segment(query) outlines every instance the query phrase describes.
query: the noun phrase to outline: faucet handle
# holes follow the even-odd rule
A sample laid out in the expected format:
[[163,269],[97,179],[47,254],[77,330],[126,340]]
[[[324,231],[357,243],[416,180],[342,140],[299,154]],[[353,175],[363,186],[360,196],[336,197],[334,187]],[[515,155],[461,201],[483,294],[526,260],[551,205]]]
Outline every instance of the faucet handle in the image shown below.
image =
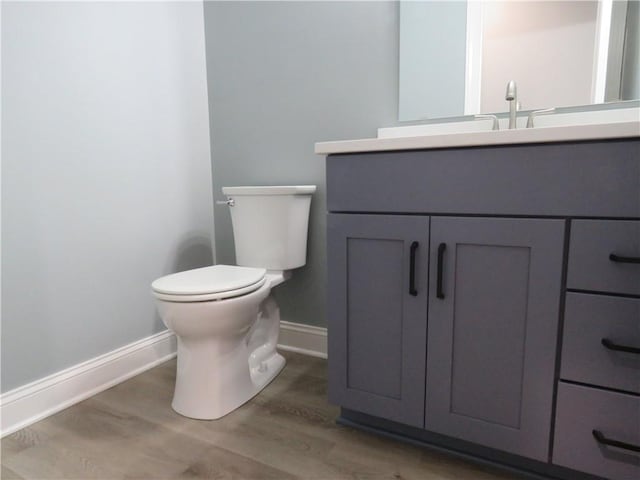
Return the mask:
[[533,128],[534,126],[534,119],[536,115],[554,113],[555,111],[555,107],[550,107],[552,108],[549,108],[533,111],[529,113],[526,126],[526,128]]
[[488,119],[492,119],[493,121],[492,126],[492,130],[499,130],[499,123],[498,118],[496,115],[484,114],[478,114],[473,117],[477,120]]

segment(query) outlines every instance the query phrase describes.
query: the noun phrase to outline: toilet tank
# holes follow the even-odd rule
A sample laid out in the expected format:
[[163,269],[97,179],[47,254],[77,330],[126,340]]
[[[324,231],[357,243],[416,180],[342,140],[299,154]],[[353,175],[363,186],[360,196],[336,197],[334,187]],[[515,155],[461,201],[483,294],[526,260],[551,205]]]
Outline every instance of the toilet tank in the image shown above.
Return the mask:
[[231,200],[230,207],[236,255],[236,264],[241,266],[260,267],[270,270],[288,270],[303,266],[306,262],[308,223],[311,198],[316,189],[312,184],[303,186],[263,186],[223,187],[222,192]]

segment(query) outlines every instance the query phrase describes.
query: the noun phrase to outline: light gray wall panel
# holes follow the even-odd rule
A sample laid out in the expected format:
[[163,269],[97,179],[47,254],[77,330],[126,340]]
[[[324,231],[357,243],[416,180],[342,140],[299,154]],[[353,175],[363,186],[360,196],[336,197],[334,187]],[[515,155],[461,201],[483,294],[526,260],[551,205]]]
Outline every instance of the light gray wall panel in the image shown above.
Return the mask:
[[[214,196],[222,199],[221,188],[227,185],[290,184],[316,184],[319,188],[312,201],[307,266],[294,273],[293,279],[275,289],[284,320],[323,326],[325,322],[324,314],[326,273],[325,260],[325,159],[313,154],[314,142],[321,141],[375,136],[377,127],[395,124],[397,117],[398,33],[397,6],[396,2],[205,2],[205,12]],[[216,209],[216,247],[218,263],[233,263],[235,259],[231,224],[228,209],[219,205]]]
[[212,226],[211,179],[202,4],[195,2],[122,3],[2,2],[2,392],[11,389],[105,353],[165,329],[156,312],[149,285],[153,279],[167,273],[212,263]]
[[401,25],[399,35],[400,40],[399,63],[399,117],[400,121],[457,116],[464,114],[465,92],[467,5],[466,1],[421,1],[405,1],[400,3],[399,21]]

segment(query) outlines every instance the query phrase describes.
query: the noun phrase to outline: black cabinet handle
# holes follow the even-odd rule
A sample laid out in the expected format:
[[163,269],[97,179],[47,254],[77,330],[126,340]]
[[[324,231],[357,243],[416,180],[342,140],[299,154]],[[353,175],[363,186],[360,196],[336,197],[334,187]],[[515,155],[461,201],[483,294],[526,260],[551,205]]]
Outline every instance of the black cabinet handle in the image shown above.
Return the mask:
[[416,252],[419,246],[419,242],[413,241],[410,247],[410,261],[409,284],[409,294],[413,296],[417,296],[418,292],[415,286],[415,270]]
[[606,445],[623,449],[636,452],[640,452],[640,445],[637,445],[629,443],[611,439],[605,437],[603,433],[598,430],[594,429],[592,433],[595,439],[600,443]]
[[631,346],[617,344],[606,338],[603,338],[601,341],[602,345],[608,349],[612,350],[625,352],[637,354],[640,354],[640,348]]
[[613,253],[609,254],[609,259],[614,262],[623,263],[625,263],[640,264],[640,257],[634,257],[620,256]]
[[445,295],[443,289],[443,268],[444,254],[446,250],[446,243],[442,243],[438,245],[437,272],[437,289],[436,296],[440,299],[444,299]]

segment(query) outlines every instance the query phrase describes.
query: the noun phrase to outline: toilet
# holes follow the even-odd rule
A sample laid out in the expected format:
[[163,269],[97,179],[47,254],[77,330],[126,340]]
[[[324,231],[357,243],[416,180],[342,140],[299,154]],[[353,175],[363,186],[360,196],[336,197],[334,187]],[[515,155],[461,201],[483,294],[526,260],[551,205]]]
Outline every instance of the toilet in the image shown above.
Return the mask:
[[285,360],[276,350],[280,324],[279,307],[271,294],[271,290],[291,277],[291,270],[305,265],[310,202],[316,186],[295,186],[223,187],[232,218],[237,265],[215,265],[167,275],[154,281],[152,287],[160,316],[168,329],[175,333],[177,340],[177,373],[172,407],[178,414],[197,419],[217,419],[236,409],[261,391],[284,368]]

